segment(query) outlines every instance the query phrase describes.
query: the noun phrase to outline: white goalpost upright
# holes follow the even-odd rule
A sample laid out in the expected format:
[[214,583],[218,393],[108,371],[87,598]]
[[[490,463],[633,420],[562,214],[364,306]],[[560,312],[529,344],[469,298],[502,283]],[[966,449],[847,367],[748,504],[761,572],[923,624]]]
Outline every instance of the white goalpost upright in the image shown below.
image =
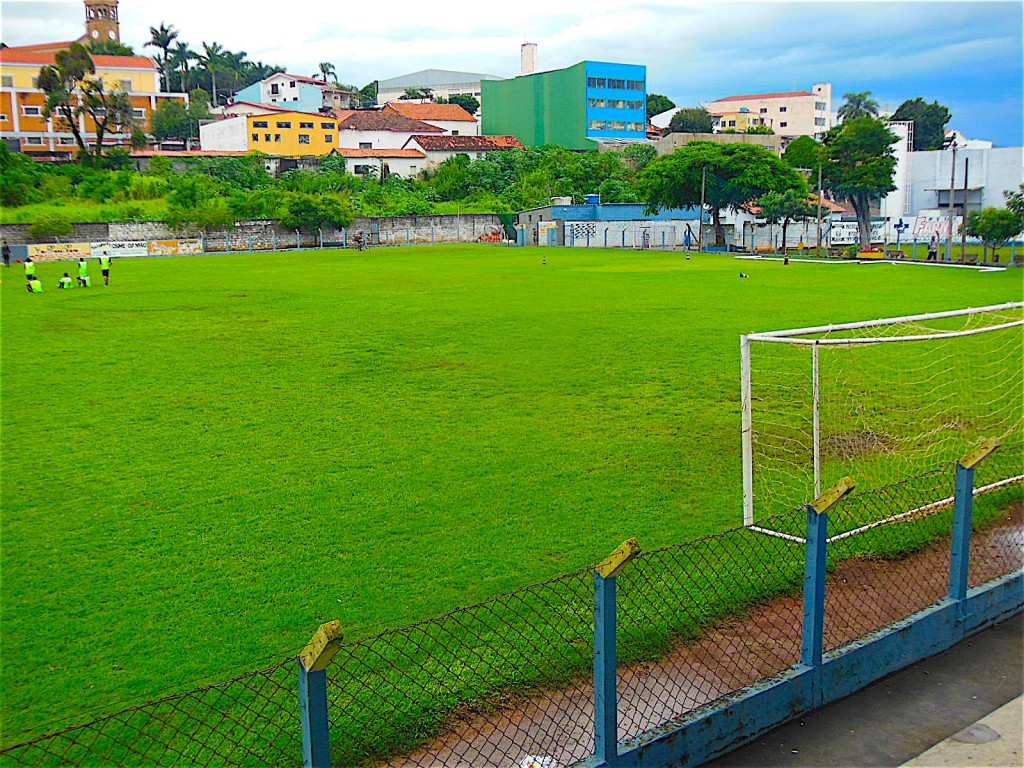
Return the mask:
[[1024,301],[984,307],[745,335],[741,337],[743,520],[746,527],[756,527],[756,521],[806,505],[842,476],[853,475],[860,491],[880,487],[956,460],[966,450],[991,437],[1013,443],[1024,441]]

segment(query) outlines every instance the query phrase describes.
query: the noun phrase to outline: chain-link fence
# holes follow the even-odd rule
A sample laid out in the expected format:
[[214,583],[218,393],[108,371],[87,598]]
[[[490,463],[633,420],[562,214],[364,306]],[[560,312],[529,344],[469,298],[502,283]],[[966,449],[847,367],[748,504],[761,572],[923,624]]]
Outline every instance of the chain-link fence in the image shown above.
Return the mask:
[[0,764],[7,766],[78,766],[225,765],[241,766],[298,765],[301,761],[302,748],[300,734],[296,724],[295,659],[289,659],[264,669],[183,693],[172,695],[6,748],[0,754]]
[[[593,755],[597,747],[594,687],[597,578],[589,568],[506,594],[468,608],[340,646],[326,671],[324,735],[329,736],[331,764],[347,766],[473,766],[568,765]],[[763,528],[735,530],[635,556],[617,578],[617,738],[636,736],[806,662],[806,621],[803,590],[807,582],[810,513],[804,508],[766,521]],[[269,668],[139,706],[3,750],[0,765],[299,765],[304,750],[295,656]],[[950,465],[874,491],[847,496],[828,512],[823,650],[836,650],[944,599],[951,590],[951,543],[954,526],[954,478],[962,468]],[[1024,445],[1007,445],[978,465],[973,487],[987,489],[974,502],[969,584],[978,585],[1024,568],[1024,517],[1020,479],[1024,472]]]

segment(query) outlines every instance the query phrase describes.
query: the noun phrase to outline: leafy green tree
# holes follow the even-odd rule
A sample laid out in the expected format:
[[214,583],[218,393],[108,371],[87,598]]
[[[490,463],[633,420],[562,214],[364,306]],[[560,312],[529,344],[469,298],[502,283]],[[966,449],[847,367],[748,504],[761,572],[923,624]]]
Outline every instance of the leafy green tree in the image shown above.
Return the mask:
[[5,142],[0,142],[0,203],[5,206],[12,207],[24,205],[40,201],[42,193],[39,188],[44,178],[44,172],[40,164],[21,153],[11,153]]
[[782,250],[784,254],[787,246],[787,230],[789,223],[806,220],[816,215],[816,208],[809,203],[806,194],[806,190],[789,189],[779,192],[769,192],[757,200],[756,204],[761,207],[760,217],[773,224],[782,223]]
[[29,228],[29,234],[34,238],[40,239],[66,237],[71,236],[74,231],[74,226],[67,216],[61,213],[49,213],[41,215]]
[[469,181],[468,168],[470,164],[470,158],[464,154],[457,154],[447,159],[435,168],[428,172],[429,178],[426,182],[428,188],[434,192],[438,200],[445,201],[450,201],[462,198],[469,187]]
[[646,102],[646,114],[648,122],[654,116],[669,110],[675,108],[675,103],[665,96],[660,94],[648,94]]
[[993,251],[994,260],[998,260],[997,249],[1022,231],[1021,220],[1013,210],[988,207],[978,211],[969,211],[962,227],[964,234],[981,239],[983,244],[983,262],[985,259],[985,249],[990,247]]
[[879,112],[879,106],[876,100],[870,98],[871,91],[851,92],[844,95],[844,104],[837,110],[837,115],[842,121],[853,120],[864,116],[877,117]]
[[713,129],[713,118],[704,108],[682,108],[674,115],[669,126],[669,132],[674,133],[711,133]]
[[143,46],[151,46],[159,49],[162,55],[156,57],[164,91],[169,91],[169,67],[170,57],[169,52],[172,45],[179,35],[172,25],[166,27],[162,21],[158,27],[149,27],[151,38]]
[[914,125],[914,151],[938,150],[943,147],[945,135],[945,127],[951,118],[951,114],[947,108],[936,101],[929,104],[920,97],[903,102],[890,119],[894,121],[912,121]]
[[187,43],[181,41],[177,41],[173,49],[169,50],[167,64],[170,70],[176,72],[178,76],[179,91],[186,92],[187,88],[187,80],[190,69],[190,62],[197,60],[197,54],[191,49]]
[[359,90],[360,103],[360,107],[367,108],[374,106],[376,103],[378,92],[378,81],[374,80]]
[[196,55],[197,60],[210,77],[212,101],[214,105],[218,105],[218,93],[216,76],[218,71],[224,67],[225,55],[227,52],[219,43],[215,42],[208,44],[202,42],[203,52]]
[[[56,115],[61,127],[71,130],[83,159],[87,162],[103,158],[103,140],[108,131],[116,127],[130,133],[134,123],[134,110],[127,93],[123,90],[107,91],[102,78],[95,78],[95,66],[86,48],[78,43],[72,43],[68,48],[55,53],[55,65],[42,66],[38,78],[38,86],[46,95],[44,114],[48,117]],[[87,145],[77,119],[86,114],[95,125],[95,138],[91,149]]]
[[657,155],[657,150],[652,146],[648,144],[635,144],[627,147],[621,152],[626,161],[630,163],[636,171],[642,171]]
[[151,117],[150,129],[153,136],[157,141],[164,141],[168,139],[179,139],[183,141],[190,137],[189,117],[188,111],[184,103],[176,99],[169,99],[160,102]]
[[774,132],[772,128],[766,125],[755,125],[745,129],[742,133],[757,135],[774,135]]
[[433,100],[433,91],[429,88],[411,88],[406,88],[404,94],[398,98],[401,100]]
[[870,244],[870,205],[895,189],[893,182],[896,163],[893,146],[898,138],[881,121],[873,117],[865,116],[847,120],[830,130],[823,138],[825,154],[824,178],[837,196],[849,200],[856,213],[861,244]]
[[671,153],[655,158],[639,176],[639,189],[648,211],[697,205],[701,202],[702,178],[704,182],[704,202],[711,211],[716,246],[725,247],[725,236],[720,213],[726,209],[736,210],[768,192],[792,189],[805,192],[806,185],[802,177],[773,153],[759,146],[748,144],[722,144],[706,141],[693,141]]
[[332,81],[338,76],[334,65],[330,62],[321,62],[318,66],[318,70],[322,78],[323,82],[327,83],[330,79]]
[[1017,216],[1021,223],[1021,229],[1024,230],[1024,184],[1021,184],[1017,191],[1012,191],[1008,190],[1004,191],[1004,196],[1007,201],[1007,208],[1013,212]]
[[326,226],[339,228],[349,226],[354,218],[351,212],[340,200],[333,196],[301,193],[291,193],[284,203],[284,209],[280,221],[283,226],[308,232],[315,231]]
[[132,149],[137,151],[146,150],[149,145],[149,141],[145,132],[139,124],[132,125],[130,142]]
[[133,56],[137,55],[133,48],[119,41],[111,39],[97,39],[89,41],[88,46],[91,55]]
[[480,103],[477,98],[470,94],[452,94],[446,102],[459,105],[471,115],[475,116],[480,107]]
[[800,136],[793,140],[787,147],[782,156],[783,159],[790,167],[815,170],[824,162],[824,153],[821,144],[808,136]]

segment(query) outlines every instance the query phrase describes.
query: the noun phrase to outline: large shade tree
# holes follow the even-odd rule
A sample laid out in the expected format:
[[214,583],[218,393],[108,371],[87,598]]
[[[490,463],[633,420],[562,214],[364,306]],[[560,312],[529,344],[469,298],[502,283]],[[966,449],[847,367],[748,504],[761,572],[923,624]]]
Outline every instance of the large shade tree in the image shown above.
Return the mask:
[[713,129],[713,118],[704,108],[681,108],[671,119],[669,129],[670,133],[711,133]]
[[846,121],[830,130],[823,138],[825,154],[824,177],[836,197],[848,200],[856,213],[860,242],[864,246],[870,245],[870,219],[872,203],[895,189],[893,182],[896,162],[893,145],[898,137],[881,121],[873,117],[865,116]]
[[704,202],[711,212],[716,247],[725,247],[725,234],[721,219],[722,210],[736,210],[769,192],[793,189],[806,195],[806,181],[776,155],[760,146],[747,144],[723,144],[707,141],[693,141],[671,153],[654,158],[639,175],[638,186],[648,212],[656,212],[663,208],[677,208],[700,204],[703,190]]
[[[78,43],[72,43],[69,47],[55,53],[55,64],[42,67],[38,77],[38,85],[47,97],[43,113],[48,117],[57,116],[60,129],[70,130],[78,146],[83,161],[99,160],[103,155],[103,140],[108,133],[116,129],[130,134],[135,123],[132,104],[126,91],[120,90],[108,91],[101,77],[95,77],[95,66],[86,48]],[[88,117],[94,126],[94,137],[90,147],[78,120],[83,116]]]
[[988,207],[978,211],[969,211],[963,225],[964,234],[981,239],[983,244],[983,251],[982,260],[985,260],[984,248],[992,248],[994,260],[998,261],[997,249],[1021,232],[1021,220],[1012,210]]
[[913,148],[915,152],[942,149],[945,136],[945,127],[951,118],[951,114],[947,108],[935,101],[930,104],[918,97],[903,102],[890,119],[894,121],[912,121],[914,125],[914,137]]
[[652,93],[647,95],[646,108],[647,119],[649,120],[654,116],[675,108],[675,103],[665,96],[660,94],[654,94]]

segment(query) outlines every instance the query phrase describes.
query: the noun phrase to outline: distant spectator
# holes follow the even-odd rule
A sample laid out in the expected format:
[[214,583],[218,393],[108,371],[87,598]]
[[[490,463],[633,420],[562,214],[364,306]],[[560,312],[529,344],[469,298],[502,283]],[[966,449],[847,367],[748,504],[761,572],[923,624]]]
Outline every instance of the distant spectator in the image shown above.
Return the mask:
[[2,254],[5,268],[10,266],[10,247],[8,243],[4,240],[2,244]]

